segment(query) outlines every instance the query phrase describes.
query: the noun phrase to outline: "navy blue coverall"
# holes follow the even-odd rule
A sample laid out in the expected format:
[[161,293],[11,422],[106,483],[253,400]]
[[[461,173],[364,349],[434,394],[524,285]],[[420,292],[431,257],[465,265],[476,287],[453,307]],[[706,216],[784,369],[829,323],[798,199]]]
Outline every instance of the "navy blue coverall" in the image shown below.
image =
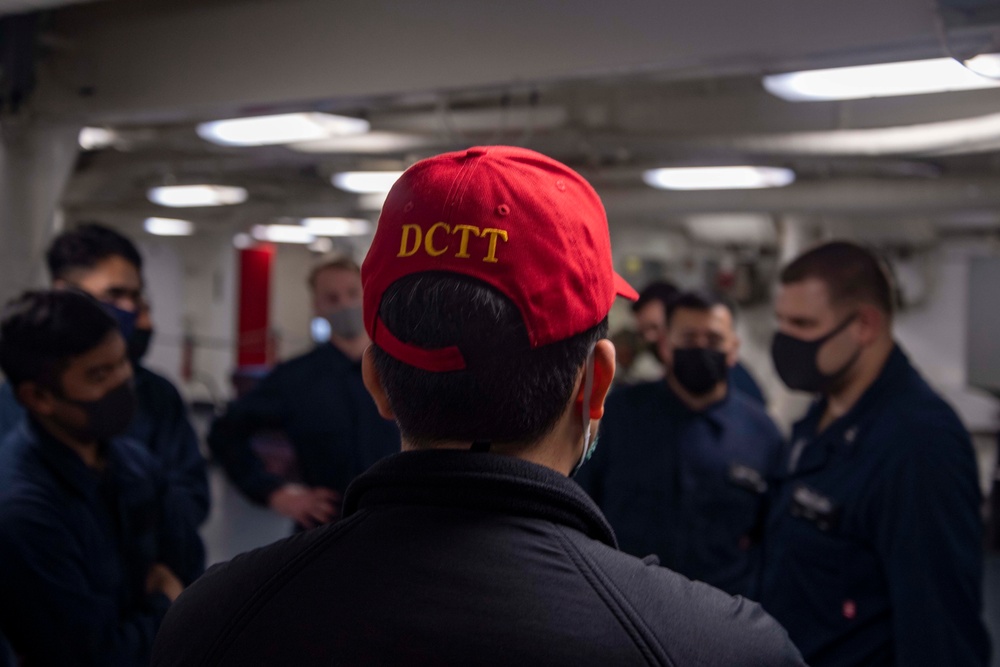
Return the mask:
[[734,594],[751,595],[759,558],[756,536],[764,516],[767,481],[782,449],[782,436],[758,403],[732,388],[726,398],[700,413],[689,410],[662,380],[624,388],[609,397],[594,458],[582,467],[576,478],[596,502],[613,527],[622,550],[640,557],[655,553],[663,565],[693,579],[700,580]]
[[156,462],[140,444],[121,437],[104,445],[105,468],[99,472],[86,466],[80,456],[27,419],[6,436],[0,449],[0,629],[26,664],[52,665],[137,666],[148,664],[153,639],[170,602],[162,593],[146,594],[145,585],[150,566],[161,561],[183,578],[185,565],[171,546],[191,528],[165,505],[167,486]]
[[249,499],[265,505],[269,495],[287,481],[265,470],[264,463],[251,451],[250,438],[262,430],[281,430],[287,435],[296,453],[303,482],[310,486],[322,486],[343,493],[351,481],[381,458],[400,451],[400,435],[394,423],[381,417],[362,380],[360,363],[352,361],[333,345],[326,342],[305,354],[280,364],[249,393],[235,402],[213,424],[208,440],[212,453],[225,469],[230,478]]
[[812,667],[882,666],[919,667],[982,667],[988,664],[989,643],[982,619],[983,534],[977,468],[969,436],[955,413],[924,381],[897,346],[878,379],[848,413],[817,434],[817,428],[826,406],[821,399],[796,426],[784,467],[787,472],[776,493],[765,530],[763,579],[760,602],[783,624]]
[[749,371],[743,364],[738,362],[730,371],[729,380],[730,386],[741,392],[761,405],[766,405],[766,398],[761,388]]
[[[180,520],[187,522],[191,529],[187,533],[188,544],[176,544],[177,549],[185,554],[185,572],[200,574],[204,570],[205,549],[196,529],[207,519],[209,508],[209,494],[205,459],[201,455],[196,434],[188,418],[186,407],[177,389],[165,378],[139,365],[134,365],[134,378],[138,407],[135,417],[124,435],[143,445],[160,465],[168,483],[166,501]],[[16,428],[26,415],[25,410],[17,401],[9,382],[0,386],[0,439]]]

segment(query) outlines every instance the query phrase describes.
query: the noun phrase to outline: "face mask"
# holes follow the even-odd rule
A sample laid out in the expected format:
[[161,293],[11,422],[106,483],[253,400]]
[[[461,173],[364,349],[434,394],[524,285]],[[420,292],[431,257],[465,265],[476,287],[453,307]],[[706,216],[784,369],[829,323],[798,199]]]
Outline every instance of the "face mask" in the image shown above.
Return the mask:
[[586,360],[582,412],[582,423],[584,435],[583,441],[584,449],[580,459],[571,471],[571,476],[575,476],[580,469],[593,455],[596,450],[598,435],[591,440],[592,423],[590,417],[590,405],[593,394],[594,372],[594,355],[595,345],[590,351]]
[[125,432],[131,423],[137,408],[137,399],[132,381],[130,380],[107,392],[102,398],[92,401],[80,401],[60,396],[61,400],[81,408],[87,414],[87,426],[75,429],[75,436],[82,440],[104,442]]
[[332,312],[324,316],[330,326],[330,331],[331,335],[344,339],[353,339],[358,337],[364,332],[363,309],[361,305],[342,308]]
[[673,356],[672,373],[683,388],[695,396],[702,396],[713,390],[719,383],[727,381],[729,369],[725,353],[711,349],[694,347],[674,350]]
[[127,355],[134,365],[139,362],[147,353],[149,349],[153,335],[153,330],[149,329],[135,329],[131,337],[127,339]]
[[102,303],[102,305],[108,313],[114,317],[118,324],[119,330],[125,341],[130,341],[136,329],[136,323],[138,316],[138,312],[129,311],[119,308],[113,304],[107,303]]
[[828,334],[816,340],[806,341],[779,332],[775,334],[772,344],[772,358],[778,375],[790,389],[816,393],[827,390],[844,376],[860,355],[860,348],[841,369],[831,374],[825,374],[819,369],[817,360],[819,352],[823,345],[844,330],[854,321],[857,315],[852,315]]

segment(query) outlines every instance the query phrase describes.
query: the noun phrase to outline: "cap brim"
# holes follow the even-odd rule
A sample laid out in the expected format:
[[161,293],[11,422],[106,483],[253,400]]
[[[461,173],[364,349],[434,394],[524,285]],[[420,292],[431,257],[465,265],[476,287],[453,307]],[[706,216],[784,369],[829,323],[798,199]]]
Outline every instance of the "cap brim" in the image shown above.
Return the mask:
[[614,284],[616,292],[618,295],[629,300],[634,301],[638,300],[639,296],[636,290],[616,272],[614,272]]

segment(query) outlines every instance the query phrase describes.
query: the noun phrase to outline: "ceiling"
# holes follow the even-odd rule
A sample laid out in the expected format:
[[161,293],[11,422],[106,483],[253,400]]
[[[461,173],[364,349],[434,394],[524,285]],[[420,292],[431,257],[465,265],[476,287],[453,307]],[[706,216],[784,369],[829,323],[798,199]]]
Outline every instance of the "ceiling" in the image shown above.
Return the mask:
[[[786,0],[746,3],[582,2],[572,15],[563,3],[516,0],[503,6],[426,2],[421,12],[377,1],[331,3],[305,0],[168,3],[137,0],[68,7],[54,14],[49,40],[60,45],[44,65],[35,111],[49,122],[99,125],[117,131],[113,147],[83,153],[63,200],[68,219],[100,218],[137,230],[146,216],[186,217],[204,233],[231,234],[255,224],[320,215],[376,216],[378,204],[332,187],[329,177],[340,170],[401,168],[426,155],[476,144],[511,143],[539,149],[578,168],[605,199],[612,228],[691,230],[690,216],[750,212],[782,219],[847,222],[864,231],[875,221],[905,233],[910,224],[942,233],[1000,231],[1000,89],[843,102],[786,103],[763,90],[760,75],[789,69],[940,56],[943,50],[1000,49],[1000,31],[982,0],[948,0],[940,13],[923,0],[849,1],[823,4]],[[205,141],[194,130],[201,120],[289,111],[325,111],[366,118],[383,147],[333,142],[295,147],[224,148]],[[641,172],[650,167],[747,163],[791,167],[799,178],[788,188],[750,191],[664,192],[643,185]],[[250,201],[235,207],[168,210],[148,203],[145,192],[154,185],[199,182],[244,186]],[[763,230],[759,242],[774,243],[774,231]],[[757,237],[735,234],[733,243],[751,243]]]

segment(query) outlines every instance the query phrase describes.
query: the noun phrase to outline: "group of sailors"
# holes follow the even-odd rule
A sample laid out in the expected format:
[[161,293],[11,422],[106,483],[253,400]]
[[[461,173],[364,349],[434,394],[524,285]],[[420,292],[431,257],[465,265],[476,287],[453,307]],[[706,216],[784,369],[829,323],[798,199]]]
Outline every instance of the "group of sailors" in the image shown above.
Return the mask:
[[[139,252],[130,240],[101,224],[84,224],[59,234],[46,254],[52,289],[28,292],[6,305],[0,328],[0,568],[0,662],[28,665],[347,664],[582,664],[766,665],[988,665],[989,645],[981,614],[983,553],[980,491],[971,441],[956,413],[927,385],[893,337],[893,283],[875,253],[850,242],[831,242],[809,250],[783,268],[776,288],[773,362],[785,385],[818,397],[786,441],[765,410],[763,393],[740,361],[735,307],[722,295],[655,284],[638,296],[611,269],[607,222],[597,194],[570,168],[524,149],[489,147],[431,158],[412,167],[389,194],[364,270],[345,257],[321,262],[308,278],[315,314],[329,321],[330,340],[276,368],[216,418],[206,440],[212,458],[246,497],[295,521],[296,536],[205,574],[205,549],[197,532],[210,511],[206,465],[180,393],[167,379],[142,365],[153,332]],[[615,363],[605,321],[616,294],[634,299],[639,333],[665,367],[665,377],[611,391]],[[288,436],[301,477],[286,480],[270,471],[251,445],[256,433],[276,429]],[[406,244],[416,229],[428,243]]]

